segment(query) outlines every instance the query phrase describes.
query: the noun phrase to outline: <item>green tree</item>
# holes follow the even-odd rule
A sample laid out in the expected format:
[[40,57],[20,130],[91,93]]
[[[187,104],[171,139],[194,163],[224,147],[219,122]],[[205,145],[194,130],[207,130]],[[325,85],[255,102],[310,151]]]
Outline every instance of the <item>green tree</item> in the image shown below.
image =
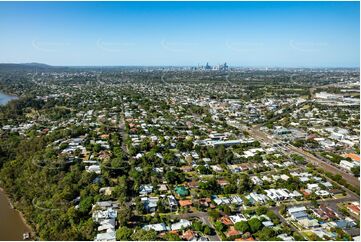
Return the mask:
[[116,239],[122,241],[129,241],[133,233],[132,229],[128,228],[124,226],[120,227],[116,232]]
[[79,212],[83,214],[87,214],[89,213],[91,208],[92,208],[93,198],[89,196],[87,197],[83,199],[82,198],[79,204]]
[[211,209],[212,210],[208,210],[208,214],[211,218],[216,219],[220,217],[220,215],[219,211]]
[[259,240],[263,241],[270,240],[274,240],[273,238],[275,235],[275,231],[273,229],[268,227],[264,227],[263,229],[257,232],[257,236]]
[[241,221],[236,223],[235,224],[235,228],[241,232],[244,233],[250,231],[250,227],[248,223],[245,221]]
[[262,206],[260,208],[259,206],[256,210],[256,214],[258,215],[261,215],[266,214],[268,209],[266,207]]
[[192,228],[196,231],[202,231],[203,227],[202,223],[200,221],[196,221],[192,223]]
[[354,166],[356,167],[352,167],[351,170],[351,172],[355,175],[353,176],[360,177],[360,166]]
[[215,229],[218,231],[223,231],[225,229],[225,225],[219,221],[216,221],[214,224]]
[[131,239],[137,241],[153,241],[157,239],[157,235],[156,231],[152,230],[147,231],[143,229],[138,229],[131,235]]
[[182,240],[178,235],[170,233],[167,233],[163,238],[168,241],[182,241]]
[[249,220],[248,223],[250,227],[251,232],[254,233],[258,231],[261,227],[262,225],[261,221],[257,218],[253,218]]
[[211,228],[210,227],[206,225],[205,227],[204,225],[204,231],[203,229],[204,234],[209,235],[211,234]]

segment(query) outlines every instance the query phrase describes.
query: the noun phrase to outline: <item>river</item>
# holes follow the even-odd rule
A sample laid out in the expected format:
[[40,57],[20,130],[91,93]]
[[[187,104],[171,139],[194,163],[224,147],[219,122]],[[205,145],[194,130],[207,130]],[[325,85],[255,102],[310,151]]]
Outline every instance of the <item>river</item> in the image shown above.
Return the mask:
[[30,232],[32,231],[26,224],[21,215],[17,210],[13,209],[7,196],[4,191],[0,187],[0,241],[9,240],[23,240],[23,233]]
[[[21,215],[17,210],[13,209],[7,196],[5,192],[0,188],[0,241],[9,240],[23,240],[23,233],[32,231],[26,224]],[[14,96],[10,96],[0,92],[0,105],[4,105],[12,100],[17,98]]]
[[8,95],[3,93],[3,92],[0,91],[0,105],[4,105],[10,101],[17,98],[18,97]]

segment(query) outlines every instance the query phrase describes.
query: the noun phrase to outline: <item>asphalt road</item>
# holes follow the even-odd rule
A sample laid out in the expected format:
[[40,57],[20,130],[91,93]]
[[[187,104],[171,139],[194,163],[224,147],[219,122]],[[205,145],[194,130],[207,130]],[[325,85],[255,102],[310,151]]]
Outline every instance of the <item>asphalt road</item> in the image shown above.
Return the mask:
[[[289,153],[296,153],[306,158],[306,160],[319,167],[320,167],[326,171],[330,172],[334,174],[338,174],[340,175],[352,185],[359,189],[360,187],[360,183],[358,179],[350,174],[314,156],[308,152],[290,145],[287,145],[283,147],[285,147]],[[274,144],[279,143],[281,142],[274,138],[271,138],[265,133],[259,130],[259,127],[255,126],[247,130],[250,134],[250,135],[259,140],[264,141],[270,144]]]
[[332,173],[341,175],[344,179],[352,185],[360,189],[360,183],[358,179],[352,175],[330,164],[301,149],[288,144],[287,148],[290,150],[303,156],[313,163],[313,164],[318,166],[324,169],[324,170]]

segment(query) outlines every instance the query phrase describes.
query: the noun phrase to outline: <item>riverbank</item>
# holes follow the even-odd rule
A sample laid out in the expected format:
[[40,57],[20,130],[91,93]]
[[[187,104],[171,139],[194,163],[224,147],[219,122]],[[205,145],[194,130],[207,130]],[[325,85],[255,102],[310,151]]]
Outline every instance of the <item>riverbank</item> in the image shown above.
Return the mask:
[[1,222],[6,223],[8,228],[1,226],[0,229],[0,240],[22,240],[23,233],[30,233],[32,239],[34,236],[34,232],[31,226],[27,222],[22,212],[15,208],[13,203],[8,195],[4,189],[0,187],[0,210],[3,217]]
[[6,105],[9,101],[13,100],[18,99],[18,96],[10,94],[8,94],[0,90],[0,105]]

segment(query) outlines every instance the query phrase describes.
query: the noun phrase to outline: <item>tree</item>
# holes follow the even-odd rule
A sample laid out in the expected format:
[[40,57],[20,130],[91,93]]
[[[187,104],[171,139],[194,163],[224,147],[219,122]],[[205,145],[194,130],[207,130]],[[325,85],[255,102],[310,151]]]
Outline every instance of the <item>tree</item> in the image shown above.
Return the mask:
[[250,231],[250,227],[246,221],[242,221],[235,223],[235,228],[241,232],[244,233]]
[[204,225],[204,231],[203,229],[204,234],[209,235],[211,234],[211,228],[210,227],[206,225],[205,227]]
[[355,166],[351,168],[351,172],[353,173],[355,177],[359,177],[360,175],[360,167],[359,166]]
[[216,219],[220,217],[220,215],[219,211],[215,210],[210,210],[209,209],[208,214],[211,218]]
[[196,221],[192,223],[192,228],[196,231],[202,231],[203,226],[201,222],[200,221]]
[[159,213],[163,213],[166,212],[166,209],[164,205],[162,200],[160,199],[157,203],[157,208]]
[[137,197],[135,201],[136,205],[136,210],[138,214],[143,214],[145,211],[144,205],[139,197]]
[[185,176],[182,172],[182,171],[178,169],[175,169],[171,171],[167,171],[164,176],[168,184],[177,184],[181,183],[185,180]]
[[182,240],[178,235],[170,233],[167,233],[163,238],[168,241],[182,241]]
[[207,174],[211,174],[211,170],[203,165],[201,165],[197,167],[198,170],[200,174],[206,175]]
[[214,224],[215,229],[218,231],[223,231],[225,229],[225,225],[222,223],[218,221],[217,220]]
[[254,233],[258,231],[261,227],[262,225],[261,221],[257,218],[253,218],[249,220],[248,223],[250,227],[251,232]]
[[282,203],[279,209],[279,213],[282,215],[285,215],[286,211],[286,206],[283,204]]
[[305,237],[304,239],[303,236],[302,236],[297,232],[295,232],[297,231],[293,232],[292,236],[294,237],[296,241],[305,241]]
[[82,198],[79,204],[79,212],[83,214],[85,214],[89,213],[90,210],[92,206],[93,198],[89,196],[90,197],[87,197],[83,199]]
[[237,191],[237,185],[235,184],[228,184],[230,185],[226,185],[224,188],[224,192],[225,194],[229,194],[236,193]]
[[232,214],[231,213],[231,208],[229,206],[225,205],[223,205],[222,208],[223,212],[228,215]]
[[253,184],[251,180],[247,174],[243,175],[242,176],[239,183],[239,191],[237,192],[242,193],[243,193],[247,191],[250,191],[253,186]]
[[129,220],[131,216],[131,212],[129,208],[125,206],[123,207],[118,212],[117,218],[120,226],[125,226],[126,224]]
[[268,209],[266,207],[262,206],[260,208],[259,206],[256,210],[256,214],[259,215],[266,214]]
[[275,236],[275,232],[272,228],[266,227],[261,230],[257,232],[257,236],[259,240],[263,241],[270,240],[274,240],[273,237]]
[[270,211],[267,211],[266,215],[271,219],[274,224],[279,224],[280,222],[279,218],[272,210],[268,210]]
[[131,235],[131,239],[137,241],[152,241],[156,240],[157,236],[157,235],[156,231],[152,230],[149,230],[147,231],[143,229],[138,229]]
[[124,226],[122,227],[120,227],[116,232],[116,239],[122,241],[129,241],[133,233],[132,229],[128,228]]

